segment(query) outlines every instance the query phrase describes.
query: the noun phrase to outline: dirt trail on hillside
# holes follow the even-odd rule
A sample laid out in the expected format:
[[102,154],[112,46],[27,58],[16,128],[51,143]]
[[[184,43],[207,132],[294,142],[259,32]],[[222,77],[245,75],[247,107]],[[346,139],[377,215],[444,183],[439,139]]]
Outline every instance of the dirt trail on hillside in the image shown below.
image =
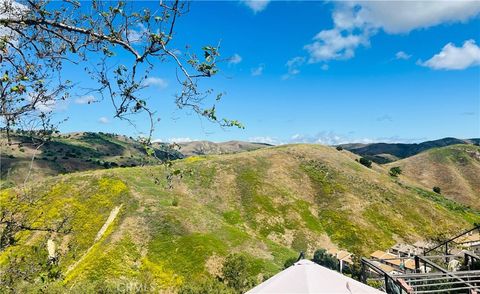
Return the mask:
[[79,264],[83,261],[83,260],[89,253],[95,244],[101,239],[108,228],[115,219],[120,211],[123,205],[122,203],[120,206],[118,206],[114,207],[110,213],[110,214],[106,221],[98,232],[95,238],[93,243],[87,250],[80,258],[80,259],[70,266],[65,273],[66,276],[70,271],[71,271]]

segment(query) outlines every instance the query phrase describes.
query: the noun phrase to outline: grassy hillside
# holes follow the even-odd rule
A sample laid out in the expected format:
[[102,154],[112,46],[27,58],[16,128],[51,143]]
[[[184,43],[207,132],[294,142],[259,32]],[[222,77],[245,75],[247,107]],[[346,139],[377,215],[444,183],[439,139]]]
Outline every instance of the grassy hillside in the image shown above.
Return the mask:
[[[129,167],[157,163],[154,159],[146,155],[144,147],[134,139],[124,136],[102,133],[81,132],[54,136],[51,141],[47,142],[36,152],[31,137],[17,133],[13,136],[11,145],[6,145],[6,135],[0,139],[1,150],[0,155],[0,180],[4,186],[23,182],[30,169],[33,154],[37,158],[33,162],[31,178],[38,179],[48,176],[80,171],[111,168],[116,167]],[[159,145],[156,151],[159,158],[178,158],[182,155]]]
[[480,147],[472,145],[454,145],[452,146],[432,149],[414,156],[390,164],[387,166],[400,166],[406,176],[414,180],[429,189],[435,186],[440,187],[443,195],[446,197],[471,206],[480,209]]
[[386,163],[409,157],[430,149],[435,148],[449,146],[459,144],[480,144],[480,138],[462,140],[464,139],[448,138],[444,138],[438,140],[428,141],[420,143],[414,143],[410,144],[404,143],[382,143],[360,144],[347,144],[341,145],[346,149],[357,154],[365,157],[377,163]]
[[[120,135],[104,133],[82,132],[80,133],[61,134],[53,137],[51,141],[46,143],[37,151],[32,143],[32,139],[28,136],[18,133],[13,136],[12,145],[7,145],[6,136],[0,137],[0,182],[5,187],[24,182],[25,176],[30,168],[32,156],[35,154],[36,159],[33,163],[31,176],[35,179],[55,175],[81,171],[111,168],[116,167],[130,167],[154,164],[159,162],[146,155],[145,148],[135,139]],[[189,156],[236,153],[246,151],[250,151],[271,146],[267,144],[236,141],[217,143],[206,141],[195,141],[191,142],[179,143],[177,147],[172,148],[166,143],[153,143],[157,157],[175,159]]]
[[242,152],[247,151],[252,151],[258,149],[265,148],[271,146],[271,145],[263,143],[259,143],[238,141],[230,141],[217,143],[208,141],[193,141],[191,142],[186,142],[178,143],[181,153],[186,156],[207,155],[211,155],[226,154]]
[[[377,249],[385,249],[401,239],[409,242],[463,229],[480,220],[480,216],[477,212],[428,191],[412,187],[388,176],[385,168],[375,165],[370,170],[355,161],[356,155],[329,147],[314,145],[294,145],[267,148],[238,154],[188,158],[175,162],[174,167],[183,171],[183,177],[174,177],[172,189],[167,189],[165,166],[155,166],[113,169],[70,174],[47,179],[29,191],[10,189],[1,192],[0,207],[20,212],[22,219],[30,221],[29,225],[55,227],[62,220],[67,220],[61,233],[38,231],[25,231],[15,235],[16,242],[0,252],[0,281],[21,291],[41,289],[50,293],[67,289],[80,292],[94,291],[98,284],[122,285],[126,283],[171,291],[175,291],[185,283],[201,281],[217,275],[226,256],[230,253],[239,253],[249,260],[249,275],[258,278],[277,272],[288,258],[296,257],[302,249],[310,254],[318,247],[339,247],[362,255]],[[47,264],[47,241],[50,237],[57,246],[58,266],[53,267]]]

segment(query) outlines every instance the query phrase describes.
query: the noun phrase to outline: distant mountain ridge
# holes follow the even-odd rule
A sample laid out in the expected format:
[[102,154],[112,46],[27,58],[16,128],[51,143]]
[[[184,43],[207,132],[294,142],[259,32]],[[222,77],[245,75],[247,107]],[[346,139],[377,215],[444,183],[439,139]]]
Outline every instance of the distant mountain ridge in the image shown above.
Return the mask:
[[[36,150],[29,135],[23,132],[16,132],[11,136],[12,144],[8,145],[4,136],[0,138],[0,181],[2,187],[21,182],[29,172],[34,179],[40,179],[44,177],[81,171],[113,168],[118,167],[130,167],[157,164],[158,160],[148,155],[144,146],[134,138],[121,135],[99,132],[79,132],[55,135]],[[154,150],[156,157],[162,159],[174,159],[183,158],[183,155],[167,146],[157,146]],[[34,155],[36,160],[31,161]]]
[[208,141],[196,141],[177,143],[180,147],[179,152],[185,156],[206,155],[221,154],[225,154],[236,153],[246,151],[251,151],[272,146],[272,145],[264,143],[247,142],[243,141],[235,141],[219,142],[219,143]]
[[[134,138],[116,134],[88,132],[73,133],[56,135],[39,149],[35,156],[32,167],[32,175],[38,178],[81,171],[119,167],[129,167],[159,164],[157,160],[147,155],[145,147]],[[377,163],[388,163],[412,156],[433,148],[462,144],[480,144],[480,139],[468,139],[444,138],[437,140],[424,142],[416,144],[397,143],[347,144],[340,145],[345,149],[361,156],[367,157]],[[224,142],[196,141],[178,143],[173,147],[168,143],[157,142],[153,144],[154,150],[158,158],[171,160],[194,156],[229,154],[252,151],[274,146],[266,143],[239,141]],[[18,133],[13,136],[14,145],[8,146],[4,137],[2,141],[2,149],[0,153],[0,181],[3,187],[22,182],[30,167],[32,155],[36,152],[29,142],[28,134]]]
[[431,141],[427,141],[419,143],[373,143],[369,144],[353,143],[339,145],[345,149],[357,154],[365,157],[377,163],[386,163],[409,157],[430,149],[460,144],[480,144],[480,138],[464,139],[460,139],[449,137]]

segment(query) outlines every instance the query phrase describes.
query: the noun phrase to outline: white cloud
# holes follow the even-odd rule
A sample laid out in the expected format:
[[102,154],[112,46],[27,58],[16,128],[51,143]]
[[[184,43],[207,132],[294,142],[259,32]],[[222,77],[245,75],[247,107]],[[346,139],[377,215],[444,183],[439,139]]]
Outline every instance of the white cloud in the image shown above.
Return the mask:
[[412,56],[408,54],[403,51],[400,51],[396,53],[395,56],[396,59],[407,60]]
[[428,60],[424,62],[420,62],[421,65],[437,70],[460,70],[465,69],[471,66],[480,65],[480,48],[476,45],[474,40],[468,40],[464,42],[463,47],[457,47],[453,44],[449,43],[443,47],[441,51]]
[[278,139],[278,138],[266,136],[257,136],[255,137],[251,137],[247,140],[250,142],[257,143],[264,143],[273,145],[277,145],[286,144]]
[[27,93],[26,99],[31,103],[35,103],[35,110],[39,111],[40,112],[48,113],[54,111],[54,110],[58,111],[62,111],[67,109],[67,102],[62,100],[60,101],[53,98],[47,97],[43,97],[42,99],[36,100],[36,93]]
[[148,36],[148,30],[142,23],[138,23],[136,26],[136,29],[129,29],[127,32],[126,36],[128,40],[132,43],[141,43],[145,41],[147,36]]
[[38,103],[35,106],[35,108],[41,112],[43,112],[47,113],[57,109],[57,104],[55,100],[48,100],[50,101],[46,101]]
[[86,95],[84,96],[79,97],[73,101],[77,104],[90,104],[94,102],[96,102],[96,98],[92,95]]
[[381,28],[388,33],[406,33],[419,28],[426,28],[444,23],[459,22],[463,22],[477,15],[480,11],[480,1],[367,1],[356,3],[361,7],[358,13],[358,18],[373,26]]
[[110,122],[108,118],[106,117],[100,117],[98,120],[99,123],[104,124],[108,124]]
[[[27,6],[12,0],[0,0],[0,19],[4,19],[8,18],[13,19],[18,19],[22,17],[28,10]],[[8,28],[0,26],[0,37],[8,37],[10,42],[16,46],[18,43],[18,39],[19,35],[15,32]]]
[[288,70],[287,69],[287,74],[283,75],[282,78],[283,80],[288,79],[300,73],[299,67],[301,67],[305,62],[305,57],[303,57],[297,56],[287,61],[286,66]]
[[235,54],[228,59],[228,63],[231,64],[238,64],[242,61],[242,57],[238,54],[237,53]]
[[157,77],[148,77],[143,81],[142,85],[147,87],[150,86],[154,86],[159,88],[162,89],[166,88],[168,85],[168,84],[164,79]]
[[379,29],[391,34],[407,33],[418,28],[426,28],[444,23],[464,22],[480,14],[480,1],[354,1],[337,3],[332,15],[334,27],[330,29],[321,31],[314,37],[312,42],[304,47],[309,54],[309,62],[314,63],[331,60],[348,59],[353,57],[357,48],[361,46],[368,46],[370,37],[375,35]]
[[317,34],[313,39],[313,43],[308,44],[304,47],[310,55],[309,63],[314,63],[337,59],[349,59],[353,57],[356,48],[361,45],[368,45],[369,43],[367,30],[358,35],[347,31],[343,31],[337,28],[329,30],[324,30]]
[[334,145],[341,144],[349,142],[349,138],[330,131],[331,132],[320,132],[313,136],[300,134],[296,134],[292,136],[289,140],[290,143],[310,143],[328,145]]
[[251,75],[254,76],[258,76],[262,75],[265,68],[265,65],[264,64],[260,64],[258,67],[251,69]]
[[247,140],[253,142],[267,143],[272,145],[293,144],[301,143],[306,144],[338,145],[340,144],[355,143],[361,143],[365,144],[382,142],[385,143],[413,143],[425,141],[428,138],[403,138],[398,136],[374,138],[360,137],[356,137],[352,136],[351,132],[347,135],[337,133],[333,131],[323,131],[313,135],[299,134],[295,134],[286,139],[281,139],[276,137],[264,136],[252,137]]
[[187,137],[175,137],[171,138],[167,138],[165,141],[165,142],[172,143],[185,143],[190,142],[197,141],[197,140]]
[[255,13],[257,13],[263,11],[268,5],[270,1],[271,0],[243,0],[242,2],[247,6]]

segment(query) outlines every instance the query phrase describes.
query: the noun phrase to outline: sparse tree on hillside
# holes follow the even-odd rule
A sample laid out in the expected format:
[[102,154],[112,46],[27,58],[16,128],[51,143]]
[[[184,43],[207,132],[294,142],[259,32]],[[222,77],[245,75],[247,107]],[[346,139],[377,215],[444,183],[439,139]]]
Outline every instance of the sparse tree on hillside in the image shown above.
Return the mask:
[[394,167],[390,168],[389,172],[390,176],[394,177],[398,177],[398,175],[399,175],[402,173],[402,169],[401,168],[397,166],[398,167]]
[[441,188],[437,186],[434,186],[432,190],[434,190],[432,191],[438,194],[441,194]]
[[372,164],[372,161],[366,158],[362,157],[359,159],[359,163],[369,168],[371,168]]

